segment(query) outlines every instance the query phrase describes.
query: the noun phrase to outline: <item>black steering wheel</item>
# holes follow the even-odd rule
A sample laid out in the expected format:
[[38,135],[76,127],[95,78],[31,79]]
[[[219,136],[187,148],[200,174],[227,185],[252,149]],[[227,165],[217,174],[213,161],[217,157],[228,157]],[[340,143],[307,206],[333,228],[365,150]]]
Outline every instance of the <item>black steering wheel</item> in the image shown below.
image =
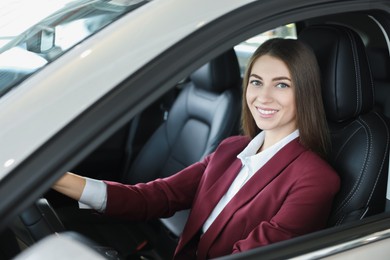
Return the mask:
[[[15,223],[13,230],[16,236],[20,237],[24,237],[24,241],[26,241],[29,246],[47,236],[57,233],[67,233],[65,227],[53,208],[48,201],[44,198],[40,198],[39,200],[22,212],[19,216],[20,221]],[[123,258],[119,256],[117,251],[111,248],[96,245],[96,244],[86,238],[83,239],[90,242],[86,244],[88,244],[108,259],[112,259],[119,260]],[[26,229],[29,235],[26,239]]]

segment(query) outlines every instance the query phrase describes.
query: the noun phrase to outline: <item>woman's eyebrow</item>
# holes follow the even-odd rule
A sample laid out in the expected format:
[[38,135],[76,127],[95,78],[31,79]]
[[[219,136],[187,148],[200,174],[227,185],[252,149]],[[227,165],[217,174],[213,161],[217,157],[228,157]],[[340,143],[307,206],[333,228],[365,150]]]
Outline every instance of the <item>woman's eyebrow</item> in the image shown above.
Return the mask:
[[273,78],[273,81],[284,80],[292,81],[291,80],[289,77],[282,76],[280,77]]
[[[276,77],[272,79],[272,81],[287,80],[291,82],[291,79],[289,77],[283,76],[279,76],[281,77]],[[262,80],[262,77],[256,74],[250,74],[249,78],[250,77],[254,77]]]
[[260,79],[262,79],[259,75],[255,74],[250,74],[249,78],[250,77],[254,77]]

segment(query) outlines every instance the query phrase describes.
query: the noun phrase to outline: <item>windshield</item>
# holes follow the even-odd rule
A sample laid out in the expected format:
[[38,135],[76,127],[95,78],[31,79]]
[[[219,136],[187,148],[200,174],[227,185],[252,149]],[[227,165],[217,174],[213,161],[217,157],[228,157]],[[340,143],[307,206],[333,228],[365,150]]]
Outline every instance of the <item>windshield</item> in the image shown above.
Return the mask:
[[[2,5],[3,14],[0,23],[0,97],[26,78],[49,63],[80,42],[95,33],[108,24],[114,21],[124,14],[150,1],[144,0],[41,0],[38,9],[42,12],[37,12],[36,6],[32,6],[30,1],[15,0],[7,2],[8,6]],[[31,19],[24,19],[22,10],[26,11],[25,15]],[[32,15],[27,13],[30,5],[30,13],[35,13]],[[44,5],[46,9],[42,9]]]

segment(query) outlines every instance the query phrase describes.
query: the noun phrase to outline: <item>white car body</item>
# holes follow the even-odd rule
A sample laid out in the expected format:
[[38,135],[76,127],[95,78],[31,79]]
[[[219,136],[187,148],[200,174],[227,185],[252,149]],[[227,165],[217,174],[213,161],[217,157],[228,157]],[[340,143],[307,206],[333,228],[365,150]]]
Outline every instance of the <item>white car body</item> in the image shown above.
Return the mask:
[[[0,180],[22,161],[78,115],[123,80],[152,59],[182,39],[206,24],[231,11],[252,1],[205,1],[156,0],[131,13],[103,31],[78,45],[62,57],[43,69],[37,74],[27,80],[0,100],[0,125],[4,126],[0,130],[0,147],[8,147],[0,150]],[[149,16],[143,15],[146,10]],[[83,77],[83,81],[78,80]],[[27,130],[26,125],[30,126]]]

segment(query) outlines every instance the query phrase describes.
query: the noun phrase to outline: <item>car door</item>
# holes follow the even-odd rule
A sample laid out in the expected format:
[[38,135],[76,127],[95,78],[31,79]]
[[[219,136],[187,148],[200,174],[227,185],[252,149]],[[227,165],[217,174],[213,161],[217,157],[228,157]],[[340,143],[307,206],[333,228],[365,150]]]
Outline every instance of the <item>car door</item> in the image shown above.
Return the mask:
[[[165,50],[124,79],[85,110],[76,116],[61,131],[56,133],[37,150],[32,153],[5,178],[0,183],[0,195],[5,199],[0,202],[0,216],[3,220],[3,226],[26,206],[50,188],[53,183],[67,170],[79,164],[95,149],[123,127],[143,109],[151,104],[169,90],[187,74],[208,60],[229,48],[250,37],[280,25],[296,22],[298,26],[305,26],[307,19],[322,16],[353,12],[366,12],[371,15],[372,9],[382,9],[388,19],[389,4],[379,1],[359,1],[359,5],[349,1],[320,1],[298,2],[286,1],[253,2],[230,11],[206,24],[200,24],[198,30],[189,34],[170,48]],[[233,256],[228,256],[224,259],[231,259],[288,258],[301,256],[309,258],[306,254],[327,247],[347,244],[362,234],[373,235],[380,231],[389,228],[388,215],[386,214],[352,225],[333,228],[324,231]],[[370,246],[378,246],[384,250],[386,239]],[[369,237],[365,241],[378,241]],[[328,255],[336,253],[332,250]]]

